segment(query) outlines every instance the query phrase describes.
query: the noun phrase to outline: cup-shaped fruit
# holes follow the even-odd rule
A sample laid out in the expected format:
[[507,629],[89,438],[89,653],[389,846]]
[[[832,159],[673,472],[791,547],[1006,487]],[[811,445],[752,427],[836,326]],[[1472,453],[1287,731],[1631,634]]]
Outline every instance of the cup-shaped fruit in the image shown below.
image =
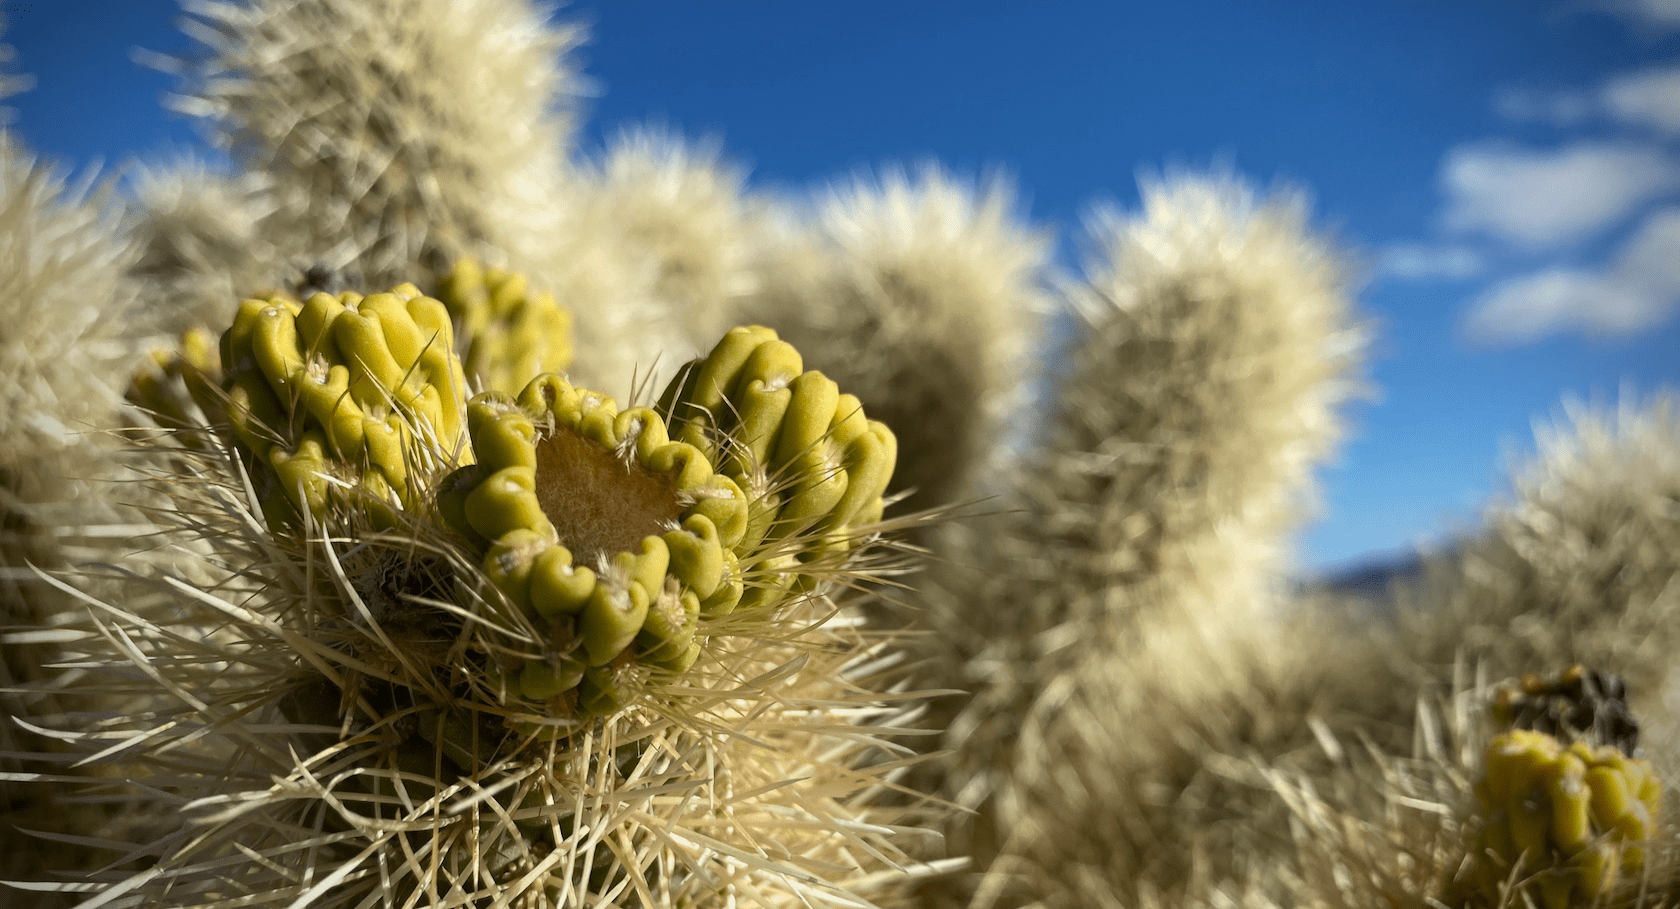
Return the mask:
[[[1481,888],[1492,898],[1504,880],[1529,880],[1536,888],[1542,906],[1589,905],[1606,898],[1622,878],[1643,868],[1643,843],[1653,835],[1661,794],[1648,762],[1630,757],[1612,746],[1595,746],[1582,739],[1568,745],[1540,731],[1517,729],[1498,736],[1489,743],[1485,756],[1485,772],[1475,789],[1484,824],[1476,846]],[[1512,870],[1520,865],[1520,873],[1513,879]]]
[[799,353],[767,327],[750,326],[732,329],[707,356],[684,366],[661,396],[657,411],[669,421],[671,438],[688,444],[718,465],[718,471],[747,493],[749,505],[742,543],[734,548],[748,565],[747,575],[762,574],[774,556],[795,555],[812,569],[782,588],[812,586],[821,563],[844,558],[861,531],[880,519],[882,500],[897,454],[892,432],[883,424],[867,419],[856,396],[844,394],[822,372],[805,370]]
[[[438,497],[439,512],[476,544],[483,542],[485,574],[537,633],[529,637],[541,643],[515,678],[520,697],[547,705],[553,713],[589,714],[630,701],[637,665],[680,671],[693,662],[692,650],[703,603],[720,612],[732,609],[742,587],[725,583],[746,521],[746,497],[692,444],[670,441],[663,418],[648,408],[619,409],[610,398],[574,386],[559,376],[543,375],[529,383],[516,397],[494,393],[477,396],[467,407],[468,429],[478,461],[445,479]],[[558,671],[558,666],[584,667],[588,672]]]
[[[407,284],[373,295],[317,293],[301,304],[281,296],[244,301],[221,341],[228,418],[236,438],[259,473],[309,465],[317,478],[332,477],[327,490],[356,488],[379,508],[416,508],[427,492],[410,474],[418,452],[427,450],[452,459],[464,442],[462,403],[466,380],[452,350],[453,330],[443,305]],[[279,485],[296,509],[322,517],[329,495],[293,495],[295,489],[313,490],[316,484],[288,474]]]
[[201,420],[190,412],[195,406],[212,425],[225,419],[222,394],[219,387],[222,379],[219,353],[214,337],[203,328],[193,327],[182,333],[173,345],[154,351],[149,361],[136,372],[125,395],[128,400],[149,412],[160,427],[175,431],[182,444],[192,448],[203,448],[208,442]]

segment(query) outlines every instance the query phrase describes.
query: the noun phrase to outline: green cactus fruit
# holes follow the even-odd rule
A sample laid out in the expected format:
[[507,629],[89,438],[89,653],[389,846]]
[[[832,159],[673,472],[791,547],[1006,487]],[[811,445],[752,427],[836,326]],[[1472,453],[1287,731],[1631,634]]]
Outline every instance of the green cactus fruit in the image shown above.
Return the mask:
[[556,714],[598,715],[616,710],[630,698],[625,687],[635,664],[680,671],[693,664],[695,636],[702,613],[731,611],[743,588],[725,582],[736,561],[732,550],[745,532],[747,501],[734,482],[713,472],[710,461],[688,444],[669,440],[664,421],[649,408],[618,409],[614,401],[549,374],[533,379],[516,398],[492,391],[474,398],[465,409],[477,462],[446,477],[438,494],[439,512],[471,541],[482,542],[484,572],[509,605],[537,630],[544,648],[527,653],[521,666],[502,668],[510,690],[529,701],[544,703]]
[[[686,443],[719,465],[719,471],[747,493],[749,504],[743,541],[735,550],[748,564],[746,575],[759,575],[778,556],[792,556],[813,570],[794,573],[787,583],[807,590],[817,579],[816,564],[845,557],[862,529],[881,519],[882,499],[896,459],[896,439],[884,424],[867,419],[856,396],[844,394],[822,372],[805,370],[799,353],[767,327],[750,326],[731,329],[707,356],[684,366],[663,393],[656,409],[669,422],[671,438]],[[775,600],[761,589],[755,600]]]
[[565,371],[572,359],[572,317],[549,292],[531,293],[524,276],[495,267],[485,268],[472,258],[458,260],[451,273],[439,283],[438,294],[455,323],[457,335],[465,350],[463,359],[466,374],[486,390],[516,393],[534,374]]
[[1516,681],[1501,685],[1496,692],[1492,713],[1505,728],[1536,730],[1566,741],[1584,738],[1597,745],[1610,745],[1627,754],[1633,754],[1638,744],[1639,727],[1628,710],[1625,683],[1619,676],[1586,668],[1577,664],[1554,676],[1527,674]]
[[1655,832],[1662,790],[1649,762],[1633,758],[1613,746],[1577,741],[1567,745],[1547,733],[1518,728],[1495,737],[1485,751],[1485,773],[1474,789],[1483,822],[1476,844],[1477,884],[1486,898],[1497,903],[1501,884],[1513,879],[1535,887],[1538,904],[1549,909],[1595,904],[1607,897],[1622,879],[1636,878],[1644,865],[1644,844]]
[[219,388],[222,379],[220,358],[215,340],[209,332],[199,326],[182,333],[173,345],[153,351],[149,361],[133,377],[125,395],[128,401],[146,410],[160,427],[173,431],[184,446],[199,449],[208,444],[201,421],[191,413],[195,406],[211,424],[223,420],[222,396]]
[[319,520],[344,488],[355,488],[374,513],[389,516],[392,508],[415,509],[426,497],[425,483],[409,475],[417,450],[432,451],[444,459],[456,458],[464,443],[461,402],[466,380],[454,352],[452,328],[445,307],[406,283],[384,293],[370,295],[317,293],[301,304],[283,296],[244,300],[221,342],[227,417],[237,441],[248,456],[271,523],[288,523],[305,508]]

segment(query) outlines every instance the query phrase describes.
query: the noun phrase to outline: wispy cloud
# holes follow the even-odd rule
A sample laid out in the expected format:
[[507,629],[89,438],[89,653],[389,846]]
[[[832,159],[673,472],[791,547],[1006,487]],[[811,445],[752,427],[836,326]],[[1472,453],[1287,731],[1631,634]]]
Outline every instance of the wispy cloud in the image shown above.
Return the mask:
[[1637,23],[1650,29],[1664,31],[1680,29],[1680,0],[1607,0],[1601,7],[1629,17]]
[[1515,121],[1536,121],[1562,127],[1578,126],[1598,116],[1602,113],[1602,103],[1595,93],[1574,90],[1552,91],[1520,87],[1506,87],[1496,91],[1493,101],[1494,110],[1504,118]]
[[1603,103],[1612,117],[1627,123],[1651,127],[1670,134],[1680,135],[1680,64],[1662,67],[1654,67],[1624,75],[1610,81],[1602,91]]
[[1551,150],[1525,148],[1504,142],[1479,143],[1452,148],[1443,159],[1441,180],[1448,202],[1443,221],[1450,230],[1482,233],[1529,250],[1540,250],[1587,239],[1610,227],[1680,183],[1680,163],[1663,148],[1625,142],[1579,141]]
[[1546,90],[1518,87],[1506,87],[1496,92],[1492,105],[1501,116],[1514,121],[1540,122],[1561,127],[1575,127],[1594,122],[1609,122],[1651,129],[1670,135],[1680,135],[1680,63],[1654,66],[1618,75],[1594,90]]
[[1495,346],[1511,346],[1533,342],[1552,334],[1573,330],[1604,337],[1627,336],[1666,321],[1680,309],[1680,205],[1654,211],[1621,247],[1608,265],[1598,269],[1549,269],[1500,283],[1472,303],[1464,321],[1464,330],[1474,341]]
[[1386,246],[1377,251],[1374,268],[1378,275],[1409,280],[1450,279],[1466,279],[1482,274],[1486,267],[1485,258],[1476,250],[1462,246],[1436,246],[1420,243],[1394,243]]

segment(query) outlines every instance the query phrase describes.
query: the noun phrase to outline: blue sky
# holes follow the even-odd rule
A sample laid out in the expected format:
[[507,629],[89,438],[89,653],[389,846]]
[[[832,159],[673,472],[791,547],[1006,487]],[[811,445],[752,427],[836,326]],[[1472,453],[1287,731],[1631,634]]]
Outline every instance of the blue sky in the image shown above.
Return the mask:
[[[1360,304],[1379,329],[1369,374],[1379,396],[1353,409],[1354,437],[1324,479],[1324,516],[1299,541],[1303,566],[1326,567],[1470,528],[1486,497],[1501,492],[1507,459],[1530,448],[1531,420],[1556,416],[1566,395],[1610,403],[1625,383],[1642,392],[1680,381],[1680,0],[1316,0],[917,2],[906,0],[597,0],[570,4],[558,14],[592,27],[580,61],[596,88],[579,143],[587,153],[619,127],[651,120],[719,141],[763,185],[802,188],[869,166],[936,159],[969,174],[1000,167],[1014,176],[1032,218],[1055,227],[1071,250],[1081,212],[1097,199],[1135,204],[1138,170],[1225,162],[1262,185],[1283,178],[1312,192],[1318,221],[1364,258],[1368,276]],[[159,106],[171,79],[133,64],[130,49],[187,50],[174,0],[38,0],[3,4],[18,69],[35,77],[35,89],[6,102],[17,111],[11,128],[39,153],[70,165],[166,159],[203,144],[192,126]]]

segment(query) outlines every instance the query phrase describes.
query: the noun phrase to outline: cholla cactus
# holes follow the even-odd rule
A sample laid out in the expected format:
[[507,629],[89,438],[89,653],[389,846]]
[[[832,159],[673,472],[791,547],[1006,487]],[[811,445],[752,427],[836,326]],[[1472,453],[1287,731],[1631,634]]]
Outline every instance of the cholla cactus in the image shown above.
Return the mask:
[[[5,464],[7,609],[37,626],[2,639],[12,677],[50,676],[8,704],[41,760],[0,778],[71,788],[80,802],[27,808],[79,851],[50,858],[91,905],[350,907],[941,905],[1512,905],[1675,903],[1680,840],[1653,787],[1679,769],[1673,693],[1675,406],[1579,420],[1477,539],[1413,590],[1399,626],[1372,639],[1369,615],[1339,616],[1279,584],[1285,535],[1304,508],[1307,469],[1331,447],[1363,333],[1350,323],[1345,264],[1287,195],[1261,200],[1230,176],[1178,176],[1145,188],[1143,217],[1095,216],[1083,278],[1061,276],[1000,183],[973,189],[937,170],[856,181],[812,205],[755,198],[716,147],[632,130],[594,162],[567,162],[570,29],[519,0],[254,0],[192,4],[206,53],[183,64],[185,110],[206,116],[243,171],[221,176],[193,163],[144,179],[129,242],[111,234],[86,200],[10,157],[0,192],[0,246],[20,261],[0,282],[7,317],[5,450],[52,456]],[[1465,684],[1465,666],[1505,674],[1578,660],[1598,670],[1510,689],[1498,706],[1518,728],[1489,748],[1488,686]],[[1002,492],[996,515],[950,528],[888,515],[896,492],[925,508]],[[1081,320],[1041,388],[1036,323],[1054,297]],[[883,631],[886,600],[920,607],[931,635]],[[928,718],[950,754],[918,759],[897,736]],[[17,877],[51,892],[40,848],[7,850]],[[127,413],[116,404],[156,329],[180,341],[135,374]],[[904,561],[883,558],[883,532],[912,526],[926,532]],[[87,479],[126,466],[140,481],[107,487],[143,509],[121,510]],[[964,691],[921,718],[917,684]],[[103,433],[121,427],[139,446],[114,466]],[[1642,716],[1647,753],[1634,759],[1628,709]],[[1450,672],[1455,700],[1425,709]]]
[[461,360],[472,388],[516,394],[531,377],[544,372],[560,372],[567,368],[573,356],[572,316],[549,292],[532,289],[523,275],[494,267],[486,268],[471,258],[459,261],[439,285],[437,297],[448,309],[465,352]]
[[[196,36],[206,45],[195,58],[157,62],[183,79],[176,109],[209,122],[215,140],[257,177],[214,190],[261,216],[257,222],[232,218],[200,189],[171,189],[179,180],[161,175],[147,194],[153,214],[140,225],[150,236],[180,238],[192,248],[171,256],[154,239],[149,267],[155,280],[209,290],[228,274],[245,280],[260,272],[260,285],[233,285],[236,296],[273,288],[297,291],[305,270],[324,265],[355,287],[388,287],[409,280],[429,288],[459,254],[495,251],[541,220],[531,202],[552,197],[561,179],[561,157],[571,129],[566,107],[579,86],[563,55],[582,38],[576,28],[552,26],[524,0],[405,0],[390,4],[344,0],[208,2],[193,5]],[[212,297],[194,302],[205,310],[214,305]],[[158,306],[181,305],[160,296]],[[200,321],[220,317],[203,310]]]
[[[793,360],[767,355],[772,383],[796,386],[777,419],[737,425],[698,421],[700,413],[751,413],[764,391],[750,354],[778,341],[763,328],[732,333],[656,410],[626,408],[553,376],[538,377],[516,401],[490,392],[466,406],[444,386],[459,382],[442,305],[402,286],[388,294],[245,302],[223,339],[228,445],[177,445],[218,431],[204,424],[146,440],[168,452],[159,477],[194,475],[165,487],[159,555],[117,599],[82,597],[93,611],[69,650],[93,668],[73,688],[99,704],[124,706],[86,730],[46,717],[69,747],[96,751],[113,738],[128,744],[98,757],[147,785],[91,784],[131,816],[135,846],[157,858],[150,871],[107,870],[81,883],[101,894],[210,907],[237,893],[254,905],[485,904],[502,897],[540,906],[622,898],[662,906],[747,897],[763,903],[865,892],[907,856],[880,797],[892,769],[900,673],[878,664],[883,644],[834,611],[828,591],[869,579],[868,555],[891,465],[883,430]],[[751,502],[723,471],[763,472],[761,451],[779,484]],[[101,657],[99,627],[119,629],[123,647]],[[372,438],[372,424],[393,425],[394,459]],[[836,454],[827,474],[801,460],[811,448]],[[439,491],[441,464],[476,458]],[[280,505],[263,499],[264,475],[281,491]]]
[[1538,891],[1540,905],[1552,909],[1602,902],[1623,880],[1636,880],[1644,868],[1644,844],[1657,834],[1656,818],[1661,807],[1661,786],[1648,762],[1634,759],[1613,746],[1593,746],[1582,740],[1568,745],[1545,733],[1515,729],[1490,741],[1485,756],[1485,775],[1476,788],[1478,806],[1484,814],[1484,825],[1477,841],[1478,879],[1489,905],[1499,903],[1501,886],[1512,880]]
[[[1483,663],[1494,676],[1514,676],[1536,665],[1583,664],[1624,677],[1634,700],[1628,705],[1634,714],[1649,717],[1648,731],[1659,741],[1673,742],[1676,728],[1667,693],[1675,683],[1673,630],[1680,615],[1680,515],[1673,506],[1680,497],[1680,399],[1670,390],[1642,403],[1630,395],[1613,411],[1571,405],[1563,424],[1537,430],[1538,454],[1514,473],[1515,499],[1489,507],[1482,532],[1430,560],[1425,577],[1397,592],[1407,643],[1425,678],[1445,679],[1458,655]],[[1653,757],[1666,774],[1680,769],[1666,749]]]
[[[957,754],[945,792],[979,812],[972,830],[957,829],[996,878],[965,885],[1025,887],[1019,896],[1068,906],[1089,904],[1101,894],[1183,889],[1190,881],[1193,839],[1244,800],[1207,797],[1207,809],[1186,819],[1177,799],[1198,783],[1203,754],[1128,729],[1196,729],[1198,738],[1240,751],[1274,734],[1271,711],[1306,711],[1319,701],[1303,683],[1316,673],[1279,665],[1264,649],[1273,638],[1275,540],[1306,480],[1304,453],[1324,448],[1335,438],[1332,405],[1343,396],[1360,333],[1349,325],[1341,265],[1326,243],[1306,232],[1297,199],[1261,201],[1230,179],[1186,178],[1147,190],[1145,216],[1134,222],[1097,221],[1100,250],[1085,303],[1089,320],[1058,383],[1048,448],[1020,474],[1021,510],[972,535],[953,535],[943,553],[954,563],[933,610],[949,687],[973,687],[975,697],[949,725],[946,744]],[[1302,745],[1304,717],[1264,746],[1280,752]],[[1208,858],[1239,863],[1246,853],[1229,846]]]
[[[8,756],[0,759],[0,794],[11,809],[0,833],[0,862],[8,879],[32,876],[44,861],[85,860],[85,850],[75,843],[46,842],[17,833],[12,824],[57,834],[81,832],[104,817],[99,806],[54,804],[55,786],[19,786],[15,774],[23,768],[12,755],[53,746],[13,720],[87,706],[66,693],[39,686],[60,654],[62,600],[31,566],[60,569],[101,555],[103,542],[136,519],[129,496],[115,494],[106,483],[117,439],[104,429],[115,426],[121,399],[115,381],[137,357],[125,339],[149,332],[148,316],[137,309],[135,287],[123,276],[135,253],[122,239],[110,188],[95,188],[91,179],[68,185],[60,171],[36,161],[6,133],[0,131],[0,299],[7,327],[0,339],[0,541],[0,622],[9,632],[0,643],[0,745]],[[14,686],[36,684],[28,694]]]
[[916,490],[904,506],[924,509],[954,505],[1001,491],[991,479],[1003,465],[1026,387],[1036,376],[1029,353],[1038,345],[1049,304],[1049,235],[1022,223],[1012,188],[1000,178],[974,188],[931,166],[914,178],[895,170],[838,184],[821,198],[808,227],[789,213],[763,241],[764,275],[745,306],[752,317],[773,326],[801,349],[815,366],[835,377],[896,433],[903,449],[893,491]]
[[657,388],[690,350],[701,351],[734,323],[757,320],[751,312],[742,315],[741,299],[757,285],[754,241],[766,206],[744,193],[744,172],[723,157],[716,143],[690,143],[666,129],[627,129],[613,139],[597,160],[582,165],[567,184],[559,221],[542,248],[526,251],[515,259],[558,291],[577,313],[580,345],[576,370],[593,388],[626,389],[635,380]]
[[279,289],[291,282],[290,267],[278,249],[270,223],[277,209],[268,181],[259,173],[219,174],[205,162],[190,157],[169,167],[141,166],[133,183],[138,211],[130,214],[130,232],[141,252],[131,271],[150,311],[156,313],[166,331],[182,332],[221,322],[230,301],[266,289]]

